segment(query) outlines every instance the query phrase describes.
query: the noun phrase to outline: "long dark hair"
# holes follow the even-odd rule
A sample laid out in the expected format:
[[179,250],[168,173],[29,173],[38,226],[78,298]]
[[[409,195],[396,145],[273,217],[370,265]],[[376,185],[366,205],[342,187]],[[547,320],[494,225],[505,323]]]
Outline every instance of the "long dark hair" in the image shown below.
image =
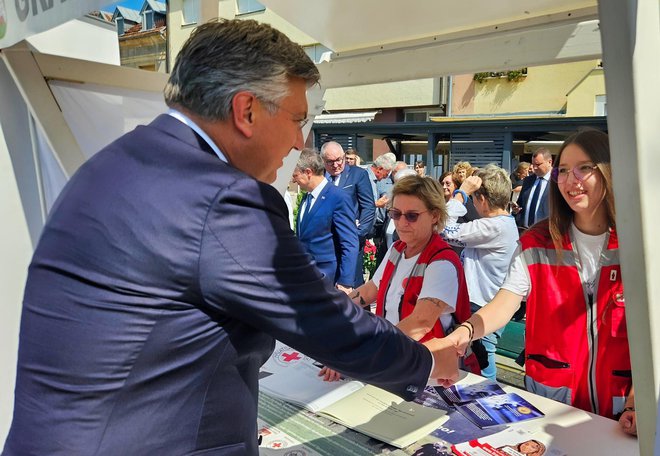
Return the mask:
[[[579,146],[597,167],[604,181],[604,197],[603,202],[606,206],[608,225],[612,228],[616,227],[616,217],[612,181],[608,135],[602,131],[590,128],[583,128],[574,133],[565,140],[560,149],[555,164],[559,165],[562,153],[568,145],[573,144]],[[568,231],[572,222],[574,214],[571,208],[561,195],[557,183],[553,181],[550,187],[550,206],[549,229],[552,240],[556,250],[561,251],[562,240]]]

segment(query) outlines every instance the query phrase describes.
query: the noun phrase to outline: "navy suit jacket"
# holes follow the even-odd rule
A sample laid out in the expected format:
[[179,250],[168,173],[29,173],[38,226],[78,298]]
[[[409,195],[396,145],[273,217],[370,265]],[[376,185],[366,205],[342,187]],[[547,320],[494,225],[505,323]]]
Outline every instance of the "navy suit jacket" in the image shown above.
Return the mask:
[[300,220],[300,211],[298,212],[297,233],[300,240],[317,263],[317,267],[329,278],[333,285],[337,283],[346,286],[351,286],[354,281],[358,249],[358,237],[355,223],[356,217],[356,212],[347,194],[328,181],[324,187],[309,212]]
[[68,182],[50,213],[29,268],[22,311],[13,422],[2,455],[54,455],[257,454],[258,369],[272,352],[275,338],[344,373],[411,399],[426,383],[433,360],[427,349],[403,335],[393,325],[355,306],[346,296],[326,282],[289,226],[287,209],[279,192],[221,161],[191,128],[165,114],[118,139],[87,161]]
[[346,165],[341,174],[338,187],[343,189],[351,198],[353,204],[357,211],[358,227],[358,237],[365,240],[371,233],[375,220],[375,203],[371,184],[368,172],[364,169],[357,166]]
[[[517,203],[521,209],[515,218],[518,226],[525,227],[526,215],[525,209],[527,204],[527,200],[531,197],[531,192],[537,178],[536,174],[529,175],[523,180],[522,187]],[[535,222],[542,220],[549,217],[549,199],[548,197],[550,182],[547,182],[545,188],[539,198],[539,203],[536,215]]]

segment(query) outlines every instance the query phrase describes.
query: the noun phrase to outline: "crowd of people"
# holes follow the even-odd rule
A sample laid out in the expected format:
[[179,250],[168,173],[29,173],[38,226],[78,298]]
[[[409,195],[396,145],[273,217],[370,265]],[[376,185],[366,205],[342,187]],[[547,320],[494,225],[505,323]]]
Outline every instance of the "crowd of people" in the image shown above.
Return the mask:
[[[545,147],[532,152],[532,163],[520,163],[512,174],[494,164],[478,169],[463,161],[435,180],[419,172],[419,161],[412,168],[398,167],[393,157],[381,156],[366,170],[372,182],[374,205],[381,199],[386,202],[389,231],[385,230],[384,250],[374,275],[364,284],[356,284],[352,290],[345,290],[356,306],[373,309],[375,314],[389,321],[415,341],[447,337],[457,349],[457,356],[475,355],[466,368],[478,366],[482,376],[496,380],[496,350],[501,331],[525,301],[526,305],[525,386],[529,391],[608,417],[619,419],[624,432],[636,433],[634,401],[625,319],[625,304],[618,256],[608,140],[606,133],[585,128],[566,139],[555,159]],[[327,366],[321,373],[327,381],[339,379],[341,373]],[[385,194],[378,193],[376,183],[391,179],[392,188]]]
[[[30,264],[22,309],[13,420],[2,454],[258,454],[257,415],[259,370],[279,340],[328,366],[321,373],[328,381],[345,374],[411,400],[422,393],[430,377],[447,386],[458,380],[459,366],[493,376],[492,351],[498,337],[485,338],[504,326],[525,299],[527,304],[526,383],[528,390],[619,421],[624,431],[635,434],[636,424],[607,135],[597,130],[579,131],[566,140],[555,159],[545,150],[533,154],[530,177],[518,172],[516,188],[505,171],[491,165],[477,171],[464,161],[439,181],[429,176],[423,163],[413,169],[385,154],[365,169],[335,141],[323,144],[320,151],[302,151],[293,178],[307,193],[298,208],[296,232],[291,230],[287,207],[272,183],[290,149],[304,149],[303,127],[308,123],[306,90],[319,82],[319,70],[303,49],[273,27],[250,20],[222,20],[197,26],[179,53],[164,92],[168,112],[114,141],[92,157],[73,175],[51,210]],[[383,258],[373,276],[364,283],[362,249],[368,238],[377,239]],[[514,220],[508,209],[512,194],[520,186]]]

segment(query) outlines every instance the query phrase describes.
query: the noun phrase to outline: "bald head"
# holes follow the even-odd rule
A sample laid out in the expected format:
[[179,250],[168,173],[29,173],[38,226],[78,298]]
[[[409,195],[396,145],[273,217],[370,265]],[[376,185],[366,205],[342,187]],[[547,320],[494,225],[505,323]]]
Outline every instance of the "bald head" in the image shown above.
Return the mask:
[[345,164],[345,153],[341,145],[334,141],[330,141],[323,144],[321,148],[321,157],[323,160],[326,171],[332,176],[339,175],[344,170]]

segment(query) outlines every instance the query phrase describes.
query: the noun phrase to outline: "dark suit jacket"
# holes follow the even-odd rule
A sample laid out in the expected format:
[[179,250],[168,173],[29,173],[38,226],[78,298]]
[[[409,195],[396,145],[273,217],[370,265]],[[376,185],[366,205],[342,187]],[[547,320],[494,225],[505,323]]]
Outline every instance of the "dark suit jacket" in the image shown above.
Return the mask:
[[354,282],[356,261],[358,250],[358,237],[355,223],[356,217],[356,212],[347,194],[328,181],[324,187],[309,212],[300,220],[300,211],[298,212],[297,233],[300,240],[317,263],[317,267],[330,279],[333,285],[337,283],[350,287]]
[[[526,177],[523,181],[522,188],[517,203],[521,208],[520,212],[516,215],[515,219],[518,226],[525,227],[526,216],[525,211],[528,199],[531,198],[531,192],[537,177],[534,173],[531,175]],[[535,223],[549,217],[549,204],[548,197],[550,182],[548,182],[543,192],[539,197],[540,201],[536,215]]]
[[359,222],[358,231],[358,236],[362,239],[366,239],[371,233],[375,219],[375,203],[371,184],[368,172],[364,169],[357,166],[351,166],[347,165],[342,172],[340,178],[338,187],[343,189],[350,197],[357,212],[357,218]]
[[257,400],[259,368],[273,350],[275,338],[344,373],[372,383],[409,399],[426,384],[432,361],[428,350],[405,336],[387,322],[359,309],[342,293],[326,282],[290,228],[284,200],[272,186],[259,182],[218,159],[204,141],[187,126],[166,114],[113,142],[85,163],[66,185],[51,212],[30,264],[23,305],[13,420],[3,455],[199,455],[257,454]]

